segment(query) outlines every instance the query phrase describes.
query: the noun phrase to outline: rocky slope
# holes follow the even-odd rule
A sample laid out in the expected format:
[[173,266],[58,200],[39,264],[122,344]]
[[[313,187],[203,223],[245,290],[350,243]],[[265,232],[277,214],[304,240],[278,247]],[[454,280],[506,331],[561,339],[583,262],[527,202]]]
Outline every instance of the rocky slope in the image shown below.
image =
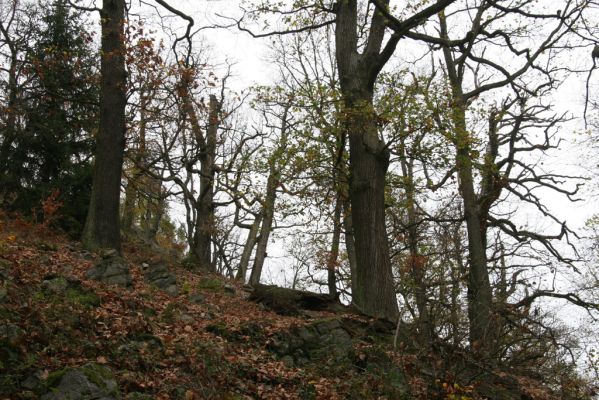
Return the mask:
[[19,399],[279,399],[548,399],[557,398],[539,382],[497,371],[489,371],[455,352],[449,355],[440,346],[434,354],[417,352],[408,326],[401,328],[397,349],[393,349],[394,327],[384,322],[370,320],[341,307],[299,307],[294,293],[287,299],[284,292],[257,296],[241,284],[215,276],[198,275],[171,261],[173,257],[131,245],[127,246],[124,260],[113,252],[94,254],[46,229],[4,219],[0,228],[0,398]]

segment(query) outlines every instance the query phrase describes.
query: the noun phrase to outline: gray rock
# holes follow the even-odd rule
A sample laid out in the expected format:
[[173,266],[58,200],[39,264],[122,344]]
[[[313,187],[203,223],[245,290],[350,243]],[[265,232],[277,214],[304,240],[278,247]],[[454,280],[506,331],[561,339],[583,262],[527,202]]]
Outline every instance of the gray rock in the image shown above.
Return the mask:
[[103,257],[103,259],[96,264],[96,265],[86,272],[86,277],[103,282],[107,284],[123,286],[124,287],[128,287],[132,285],[132,280],[129,273],[129,269],[124,260],[117,255],[110,257]]
[[231,294],[234,294],[236,291],[235,287],[231,285],[227,284],[226,283],[223,287],[224,291]]
[[341,325],[340,321],[336,319],[331,319],[333,320],[329,320],[317,323],[315,326],[319,333],[323,335],[326,334],[331,331],[341,327]]
[[316,332],[314,332],[314,328],[312,327],[301,327],[297,333],[297,335],[302,341],[306,342],[315,340],[317,337]]
[[90,363],[78,368],[68,369],[63,372],[58,372],[50,375],[47,384],[51,391],[41,396],[41,400],[117,400],[121,398],[116,381],[111,371],[106,367],[94,363]]
[[179,290],[176,284],[176,277],[168,271],[168,267],[163,261],[151,264],[142,263],[142,269],[144,272],[144,279],[149,283],[163,290],[172,295],[178,295]]
[[181,313],[179,316],[179,320],[182,322],[186,323],[190,323],[195,321],[195,319],[194,317],[190,315],[185,313]]
[[26,390],[29,390],[33,392],[38,392],[43,390],[43,375],[42,371],[36,371],[35,373],[29,376],[23,381],[21,383],[21,387]]
[[191,294],[188,299],[193,303],[198,304],[202,304],[205,302],[205,298],[203,295],[199,294]]
[[117,250],[115,249],[103,249],[102,251],[101,249],[100,256],[104,259],[111,259],[118,256],[119,255]]
[[283,361],[286,357],[291,357],[295,364],[300,366],[310,361],[318,361],[330,359],[340,361],[348,359],[353,347],[352,337],[338,319],[330,319],[299,327],[277,334],[272,340],[269,348],[281,357]]

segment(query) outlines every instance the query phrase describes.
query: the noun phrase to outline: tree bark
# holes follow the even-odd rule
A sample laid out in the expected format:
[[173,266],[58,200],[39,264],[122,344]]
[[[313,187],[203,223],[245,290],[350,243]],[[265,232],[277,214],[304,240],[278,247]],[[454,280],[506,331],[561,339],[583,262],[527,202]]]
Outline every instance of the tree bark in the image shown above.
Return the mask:
[[215,265],[212,261],[212,255],[211,251],[212,239],[215,230],[214,221],[214,187],[215,165],[217,132],[219,123],[220,104],[214,95],[211,95],[209,102],[209,121],[206,133],[205,145],[200,150],[200,194],[196,204],[196,223],[194,235],[192,252],[198,263],[200,269],[205,271],[214,272]]
[[124,34],[125,0],[104,0],[101,12],[101,28],[102,32],[101,47],[100,117],[100,127],[98,136],[93,179],[93,185],[89,210],[82,236],[84,246],[91,249],[104,248],[111,248],[121,251],[119,204],[121,179],[125,141],[126,80]]
[[405,148],[405,143],[402,141],[399,145],[402,171],[404,176],[407,216],[407,237],[410,256],[409,257],[410,268],[414,285],[413,287],[418,311],[418,325],[421,336],[420,341],[424,346],[428,347],[432,345],[434,334],[433,323],[430,317],[427,301],[426,292],[426,287],[424,280],[426,269],[426,259],[420,254],[419,247],[419,234],[417,225],[416,202],[416,198],[413,167],[413,158],[408,158]]
[[329,295],[333,298],[337,298],[338,296],[336,280],[336,274],[339,252],[342,220],[341,222],[342,200],[339,193],[336,200],[333,221],[333,231],[331,247],[327,261],[327,282]]
[[257,245],[255,258],[249,281],[251,285],[259,284],[264,263],[266,256],[266,252],[274,217],[274,207],[277,195],[276,191],[280,177],[279,171],[274,164],[272,163],[267,182],[267,191],[262,209],[262,224]]
[[374,83],[380,70],[381,57],[379,53],[383,40],[385,28],[384,18],[378,11],[374,12],[370,26],[370,31],[366,47],[361,55],[358,51],[357,24],[357,0],[347,0],[338,3],[336,29],[336,56],[344,105],[346,128],[349,137],[350,159],[350,171],[349,194],[352,211],[356,256],[356,275],[352,292],[354,305],[365,314],[395,321],[399,314],[391,265],[385,222],[385,208],[384,204],[385,178],[389,161],[389,152],[379,136],[373,104]]
[[348,201],[344,205],[344,217],[343,215],[344,233],[345,245],[347,253],[348,261],[350,269],[351,286],[352,290],[358,285],[355,281],[357,274],[356,269],[357,261],[356,256],[354,239],[353,232],[353,226],[350,205]]
[[254,263],[250,276],[250,284],[255,285],[259,283],[261,277],[263,265],[267,254],[266,251],[274,218],[274,208],[277,196],[277,189],[280,183],[282,166],[281,158],[287,147],[288,123],[288,115],[291,104],[287,103],[284,107],[281,117],[280,135],[280,141],[278,147],[274,152],[269,159],[269,175],[267,181],[265,198],[262,204],[262,224],[257,245]]
[[[478,354],[487,355],[492,351],[492,302],[493,298],[487,263],[486,246],[486,236],[487,232],[486,217],[482,212],[474,186],[474,168],[471,157],[472,147],[472,139],[467,129],[466,116],[467,105],[464,98],[462,84],[462,71],[456,63],[449,48],[445,45],[443,52],[447,68],[449,81],[451,85],[453,101],[451,115],[454,130],[455,162],[458,178],[460,195],[463,203],[468,239],[469,260],[468,283],[468,310],[471,348]],[[445,17],[441,12],[440,17],[441,37],[447,39],[447,29]]]
[[[11,171],[9,158],[13,148],[13,144],[17,138],[17,116],[19,93],[19,89],[17,79],[17,69],[19,61],[18,56],[18,49],[14,39],[10,37],[9,26],[5,26],[0,20],[0,30],[9,49],[10,55],[10,61],[8,71],[7,93],[8,99],[6,110],[6,123],[2,133],[2,142],[0,145],[0,182],[3,186],[0,190],[0,206],[6,201],[11,202],[7,197],[11,190],[16,189],[18,183],[9,171]],[[15,13],[17,8],[13,8],[10,12]]]
[[241,256],[239,265],[237,273],[235,278],[238,280],[245,281],[249,264],[250,258],[257,241],[258,233],[260,229],[262,219],[262,215],[261,213],[256,216],[248,234],[248,238],[247,239]]

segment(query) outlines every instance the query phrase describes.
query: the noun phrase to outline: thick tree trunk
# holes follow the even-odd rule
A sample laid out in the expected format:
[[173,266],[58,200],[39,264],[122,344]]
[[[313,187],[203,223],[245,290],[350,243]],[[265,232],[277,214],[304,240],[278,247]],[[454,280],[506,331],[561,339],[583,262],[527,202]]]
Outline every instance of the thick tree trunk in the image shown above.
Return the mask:
[[211,95],[209,106],[209,123],[206,133],[205,148],[201,148],[200,161],[201,165],[200,172],[200,194],[197,200],[196,213],[196,225],[194,235],[194,245],[192,251],[200,269],[205,271],[214,272],[215,266],[212,260],[211,245],[215,229],[214,222],[214,186],[216,147],[217,132],[219,123],[220,104],[214,95]]
[[[382,66],[385,62],[385,57],[380,52],[385,30],[385,18],[378,12],[373,13],[367,43],[362,53],[358,52],[358,13],[356,0],[347,0],[337,3],[337,15],[335,36],[336,44],[336,57],[344,106],[344,116],[349,139],[350,169],[349,195],[351,204],[357,263],[355,285],[352,289],[353,304],[365,314],[395,321],[399,314],[391,265],[385,222],[385,207],[384,203],[385,179],[389,161],[389,152],[379,136],[373,104],[374,83]],[[389,41],[396,44],[397,37]]]
[[398,309],[391,265],[385,221],[385,207],[384,202],[385,180],[389,159],[389,153],[378,137],[378,131],[372,106],[372,95],[370,94],[357,100],[351,99],[347,103],[349,117],[348,124],[350,151],[350,183],[349,187],[357,266],[355,283],[356,287],[352,288],[353,304],[365,314],[395,321],[398,315]]
[[90,206],[81,240],[85,246],[92,249],[105,248],[121,249],[119,204],[125,133],[126,81],[124,35],[123,29],[125,6],[124,0],[104,0],[101,16],[102,37],[101,42],[100,123],[94,169],[93,184]]
[[258,214],[255,219],[250,229],[240,260],[239,266],[236,275],[235,279],[245,282],[246,277],[250,259],[252,253],[257,241],[258,233],[260,229],[262,218],[262,214]]

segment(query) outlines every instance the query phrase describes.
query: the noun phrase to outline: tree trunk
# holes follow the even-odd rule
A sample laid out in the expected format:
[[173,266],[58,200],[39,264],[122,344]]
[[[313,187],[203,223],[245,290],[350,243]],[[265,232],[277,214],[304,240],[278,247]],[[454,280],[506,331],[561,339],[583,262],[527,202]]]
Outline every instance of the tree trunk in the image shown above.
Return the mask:
[[205,148],[201,148],[200,161],[201,165],[200,170],[200,194],[196,203],[196,223],[194,235],[194,245],[192,251],[200,269],[214,273],[215,265],[212,261],[212,255],[211,251],[212,241],[212,237],[215,231],[214,220],[214,186],[216,147],[216,143],[219,120],[220,104],[214,95],[211,95],[209,106],[209,121],[206,133]]
[[104,0],[101,12],[101,28],[102,32],[101,47],[100,117],[100,126],[97,142],[92,191],[90,205],[82,237],[83,244],[89,249],[106,248],[121,249],[119,210],[120,189],[125,138],[126,75],[124,55],[125,51],[123,26],[124,22],[125,0]]
[[492,323],[492,293],[487,265],[486,246],[486,227],[482,221],[477,197],[474,188],[473,167],[471,159],[470,137],[467,131],[465,120],[465,109],[457,103],[453,109],[454,128],[456,132],[456,164],[459,181],[459,189],[463,202],[467,230],[470,267],[468,277],[468,314],[470,322],[470,342],[473,350],[485,355],[491,351],[492,341],[491,334],[493,330]]
[[277,189],[279,185],[281,177],[281,172],[284,166],[283,158],[287,147],[288,123],[288,113],[291,106],[290,102],[285,104],[280,119],[281,123],[280,128],[280,137],[278,147],[269,158],[269,175],[267,181],[265,198],[262,204],[262,224],[256,250],[254,264],[250,276],[250,284],[255,285],[259,283],[261,277],[263,265],[267,254],[266,251],[270,234],[272,228],[274,217],[274,208],[277,196]]
[[357,266],[355,283],[356,287],[352,289],[354,304],[366,315],[394,320],[399,316],[389,251],[388,240],[385,223],[385,207],[384,203],[385,185],[385,177],[389,160],[389,153],[380,140],[372,109],[372,97],[370,93],[358,101],[351,99],[347,103],[349,116],[350,172],[350,199],[352,211]]
[[7,88],[8,100],[6,110],[6,123],[3,132],[2,142],[0,145],[0,182],[2,187],[0,190],[0,206],[6,202],[10,203],[8,196],[12,190],[16,189],[18,183],[14,175],[10,173],[11,169],[9,157],[13,149],[13,144],[17,137],[17,110],[19,109],[18,100],[19,97],[17,80],[18,50],[14,41],[9,34],[8,29],[0,21],[0,29],[9,48],[10,54],[10,64],[8,70],[8,83]]
[[339,193],[336,200],[333,221],[333,233],[331,247],[327,261],[327,279],[329,295],[333,298],[337,298],[338,296],[336,280],[336,272],[338,260],[341,231],[341,223],[342,200]]
[[350,268],[350,273],[352,293],[357,284],[355,281],[357,274],[356,269],[357,261],[356,256],[354,239],[353,232],[353,226],[350,206],[348,202],[344,204],[344,217],[343,221],[344,227],[344,233],[345,245],[347,253],[349,266]]
[[255,219],[251,227],[241,256],[239,265],[237,273],[235,278],[244,282],[246,277],[248,267],[251,256],[252,253],[257,241],[258,233],[259,232],[262,219],[262,214],[258,214]]
[[[125,199],[123,207],[122,218],[122,229],[125,235],[131,233],[133,226],[134,222],[135,208],[137,201],[137,190],[133,181],[134,179],[132,175],[127,181],[127,185],[125,191]],[[135,175],[135,170],[131,172]]]
[[274,216],[274,207],[276,200],[276,191],[279,179],[280,178],[279,173],[273,163],[270,171],[267,183],[267,191],[262,211],[262,216],[263,220],[257,245],[254,263],[250,276],[249,284],[254,285],[260,282],[263,266],[266,256],[266,252],[269,238],[272,227]]
[[125,234],[130,233],[135,222],[135,208],[138,202],[140,195],[139,181],[143,173],[139,166],[146,161],[146,138],[147,116],[146,110],[149,100],[144,90],[141,90],[140,97],[140,112],[139,135],[137,139],[138,147],[132,158],[133,162],[125,191],[125,195],[124,208],[122,214],[122,229]]
[[400,143],[400,152],[402,172],[404,177],[407,214],[407,235],[410,257],[409,256],[410,269],[412,273],[413,285],[418,313],[418,323],[420,334],[420,340],[421,344],[427,347],[432,345],[434,334],[433,324],[429,314],[424,280],[426,269],[426,259],[420,253],[418,248],[419,244],[419,235],[417,224],[415,189],[413,166],[413,158],[408,159],[405,149],[405,142]]
[[[468,239],[469,260],[468,283],[468,309],[470,336],[470,343],[474,352],[483,355],[489,354],[492,350],[492,341],[491,334],[494,329],[491,325],[492,321],[492,293],[487,265],[486,244],[486,216],[481,213],[481,208],[474,187],[474,168],[472,160],[472,138],[467,129],[466,116],[467,106],[464,99],[462,86],[463,72],[457,65],[449,48],[443,46],[443,53],[446,64],[448,78],[451,84],[453,101],[451,112],[454,132],[453,140],[456,152],[455,162],[459,185],[459,192],[463,202]],[[439,17],[442,38],[448,39],[446,20],[444,14],[440,12]]]
[[[389,151],[380,139],[373,104],[373,96],[374,84],[382,66],[386,61],[386,55],[380,54],[385,29],[385,18],[377,11],[373,13],[367,43],[362,53],[358,53],[358,13],[356,0],[347,0],[337,3],[337,17],[335,26],[336,56],[344,107],[345,128],[349,136],[350,171],[349,194],[351,204],[357,262],[355,284],[352,291],[354,305],[365,314],[395,321],[399,314],[391,265],[385,222],[385,207],[384,203],[385,179],[389,161]],[[398,38],[390,39],[390,43],[397,43]]]

